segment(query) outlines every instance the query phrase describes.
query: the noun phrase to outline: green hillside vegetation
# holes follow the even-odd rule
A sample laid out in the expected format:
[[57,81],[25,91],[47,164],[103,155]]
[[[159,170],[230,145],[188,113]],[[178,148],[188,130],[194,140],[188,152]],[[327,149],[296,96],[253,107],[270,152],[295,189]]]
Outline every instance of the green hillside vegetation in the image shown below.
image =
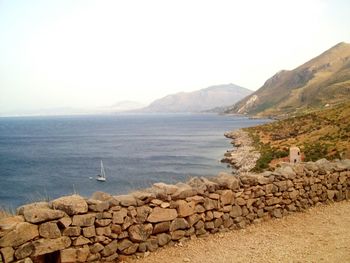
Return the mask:
[[271,168],[276,165],[289,155],[289,147],[294,145],[300,147],[305,161],[315,161],[322,158],[331,159],[350,158],[350,101],[347,102],[324,110],[316,111],[295,117],[285,119],[267,124],[245,129],[253,139],[254,145],[261,153],[261,157],[258,161],[254,171],[260,171]]
[[313,59],[293,70],[285,70],[281,71],[265,82],[261,88],[249,96],[237,103],[226,112],[229,113],[237,113],[261,116],[286,117],[295,116],[298,114],[307,113],[316,109],[322,109],[326,104],[335,105],[350,100],[350,44],[344,43],[340,43]]

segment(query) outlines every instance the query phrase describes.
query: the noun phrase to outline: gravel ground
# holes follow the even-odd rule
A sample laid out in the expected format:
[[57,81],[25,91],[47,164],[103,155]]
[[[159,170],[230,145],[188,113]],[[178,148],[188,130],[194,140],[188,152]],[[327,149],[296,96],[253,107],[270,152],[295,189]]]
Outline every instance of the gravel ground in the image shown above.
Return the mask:
[[195,239],[185,243],[181,246],[161,248],[157,251],[152,253],[146,258],[129,261],[135,263],[158,263],[173,262],[209,263],[262,262],[334,262],[350,262],[350,201],[344,201],[339,203],[311,208],[307,212],[294,214],[281,219],[267,221],[260,224],[250,226],[245,229],[212,235],[206,238]]

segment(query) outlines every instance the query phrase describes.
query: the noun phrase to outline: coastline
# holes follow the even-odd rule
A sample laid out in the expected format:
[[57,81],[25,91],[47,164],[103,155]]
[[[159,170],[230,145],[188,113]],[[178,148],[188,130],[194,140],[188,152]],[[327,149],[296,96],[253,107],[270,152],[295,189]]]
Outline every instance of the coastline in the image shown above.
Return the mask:
[[248,133],[241,129],[227,132],[223,135],[227,138],[232,139],[231,144],[235,147],[231,150],[229,150],[224,154],[224,158],[220,162],[226,163],[236,169],[235,173],[240,174],[244,174],[248,172],[255,167],[257,161],[261,155],[259,151],[257,151],[253,145],[253,142],[251,138]]

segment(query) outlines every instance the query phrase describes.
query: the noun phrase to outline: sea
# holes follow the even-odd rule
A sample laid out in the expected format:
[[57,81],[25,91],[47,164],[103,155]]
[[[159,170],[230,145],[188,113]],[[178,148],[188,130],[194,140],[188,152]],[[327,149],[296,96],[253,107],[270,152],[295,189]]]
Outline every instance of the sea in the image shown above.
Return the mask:
[[[175,183],[187,180],[195,176],[213,176],[222,171],[232,171],[225,165],[220,162],[226,150],[231,149],[230,140],[224,137],[225,132],[244,127],[253,126],[267,122],[269,120],[212,114],[115,114],[117,115],[34,117],[12,117],[0,118],[0,207],[13,209],[20,205],[31,202],[51,200],[64,195],[79,194],[88,198],[94,191],[103,191],[115,195],[124,194],[131,191],[149,187],[156,182]],[[103,162],[107,179],[104,183],[97,181],[96,177],[99,173],[101,159]]]

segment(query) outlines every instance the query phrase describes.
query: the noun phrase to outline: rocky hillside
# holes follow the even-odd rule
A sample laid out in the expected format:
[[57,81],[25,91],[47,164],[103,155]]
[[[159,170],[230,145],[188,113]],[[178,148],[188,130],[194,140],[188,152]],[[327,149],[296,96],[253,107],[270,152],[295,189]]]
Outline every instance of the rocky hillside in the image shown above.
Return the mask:
[[232,84],[223,85],[213,86],[207,88],[192,92],[183,92],[170,95],[157,100],[152,103],[147,107],[142,110],[145,112],[200,112],[210,110],[217,107],[229,106],[245,97],[249,95],[252,91],[236,85]]
[[249,133],[254,142],[255,148],[260,151],[261,156],[256,165],[255,170],[260,171],[275,165],[284,160],[283,158],[288,156],[288,151],[289,147],[295,145],[301,148],[302,154],[305,161],[314,161],[323,158],[331,159],[350,158],[350,102],[345,103],[325,110],[317,111],[303,115],[278,121],[263,125],[244,129]]
[[293,70],[282,70],[266,81],[264,85],[254,93],[237,103],[226,112],[229,113],[237,113],[262,116],[288,116],[300,113],[310,112],[310,110],[319,109],[328,104],[333,105],[350,99],[350,44],[344,43],[340,43],[318,56]]

